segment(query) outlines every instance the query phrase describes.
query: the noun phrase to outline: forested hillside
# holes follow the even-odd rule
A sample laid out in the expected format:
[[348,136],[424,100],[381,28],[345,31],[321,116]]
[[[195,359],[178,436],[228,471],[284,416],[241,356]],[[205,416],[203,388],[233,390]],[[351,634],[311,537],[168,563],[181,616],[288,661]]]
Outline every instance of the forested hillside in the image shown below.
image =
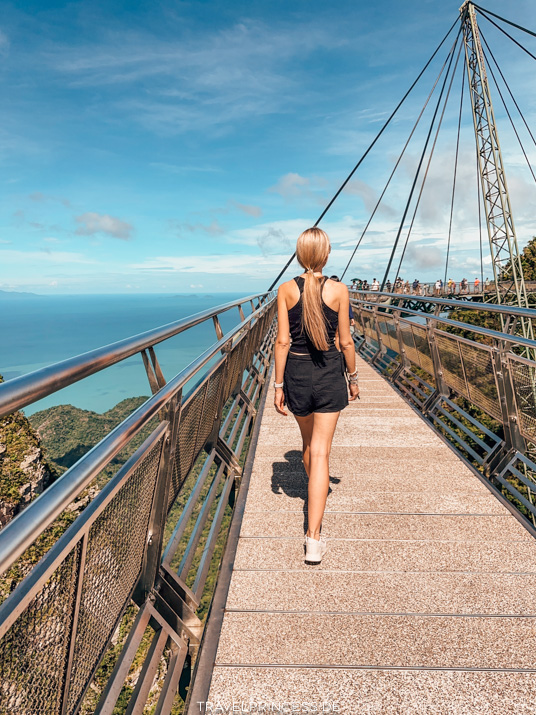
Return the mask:
[[[145,396],[125,399],[103,414],[67,405],[56,406],[35,413],[29,419],[46,449],[49,459],[59,474],[63,472],[71,466],[138,407],[149,398]],[[136,436],[131,444],[135,449],[142,441],[142,437]]]

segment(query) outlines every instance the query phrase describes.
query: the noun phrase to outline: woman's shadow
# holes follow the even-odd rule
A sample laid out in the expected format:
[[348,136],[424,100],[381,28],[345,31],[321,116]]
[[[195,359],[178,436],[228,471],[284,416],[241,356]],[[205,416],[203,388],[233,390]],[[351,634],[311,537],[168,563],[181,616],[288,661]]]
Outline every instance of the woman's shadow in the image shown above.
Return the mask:
[[[297,509],[301,499],[303,512],[304,534],[307,530],[308,492],[308,478],[303,463],[301,450],[289,450],[284,456],[286,461],[273,462],[272,487],[272,492],[279,495],[283,494],[292,499],[297,499]],[[330,484],[336,484],[340,483],[340,479],[330,475]],[[330,485],[328,492],[328,496],[333,492]]]

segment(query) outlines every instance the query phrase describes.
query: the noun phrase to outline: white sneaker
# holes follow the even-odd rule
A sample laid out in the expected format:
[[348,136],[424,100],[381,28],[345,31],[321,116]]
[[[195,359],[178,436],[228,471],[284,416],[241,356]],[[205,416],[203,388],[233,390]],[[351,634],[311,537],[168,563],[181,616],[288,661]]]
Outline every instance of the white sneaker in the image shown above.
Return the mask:
[[306,549],[305,559],[305,563],[311,565],[319,564],[326,551],[327,546],[325,538],[321,535],[319,541],[307,536],[306,535],[304,544]]

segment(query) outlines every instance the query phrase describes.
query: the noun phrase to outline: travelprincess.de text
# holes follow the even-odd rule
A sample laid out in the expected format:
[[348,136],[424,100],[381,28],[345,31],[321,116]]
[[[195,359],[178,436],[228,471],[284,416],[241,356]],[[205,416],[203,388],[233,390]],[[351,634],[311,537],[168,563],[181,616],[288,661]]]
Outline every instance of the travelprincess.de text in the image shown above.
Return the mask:
[[277,714],[300,713],[314,713],[319,714],[340,712],[339,702],[323,702],[319,703],[303,702],[292,702],[288,701],[280,702],[248,701],[234,701],[230,704],[217,701],[198,701],[199,712],[205,714],[221,715],[229,713],[266,713]]

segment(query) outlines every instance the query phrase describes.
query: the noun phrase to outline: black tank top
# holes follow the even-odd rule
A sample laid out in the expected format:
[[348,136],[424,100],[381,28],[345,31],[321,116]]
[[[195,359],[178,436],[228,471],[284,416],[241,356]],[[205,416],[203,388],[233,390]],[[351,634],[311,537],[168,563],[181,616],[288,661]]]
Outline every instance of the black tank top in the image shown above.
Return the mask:
[[[326,326],[328,342],[328,351],[319,351],[306,333],[302,324],[303,306],[303,293],[305,280],[301,275],[294,278],[300,292],[300,297],[297,303],[293,307],[288,310],[289,324],[290,333],[292,340],[291,351],[298,353],[306,353],[317,354],[320,352],[332,352],[337,351],[334,340],[338,325],[338,312],[326,305],[322,296],[322,305]],[[324,276],[321,280],[321,293],[322,293],[326,278]]]

